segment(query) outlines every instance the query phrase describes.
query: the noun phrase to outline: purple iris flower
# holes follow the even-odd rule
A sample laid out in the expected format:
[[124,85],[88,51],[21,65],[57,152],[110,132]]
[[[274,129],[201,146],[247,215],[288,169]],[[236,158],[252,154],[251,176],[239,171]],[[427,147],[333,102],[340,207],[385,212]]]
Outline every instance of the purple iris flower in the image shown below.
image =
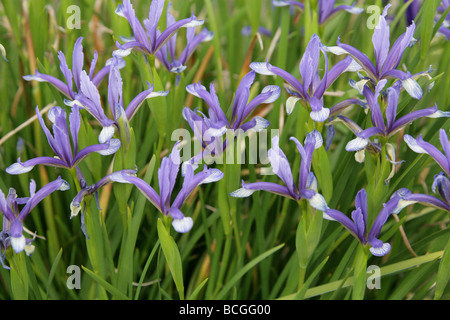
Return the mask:
[[164,8],[165,0],[153,0],[151,3],[149,13],[149,18],[144,20],[144,27],[138,19],[132,6],[130,0],[124,0],[122,4],[117,7],[116,14],[125,18],[129,23],[132,29],[133,34],[133,38],[123,38],[126,42],[123,44],[116,43],[119,49],[115,51],[115,55],[124,56],[130,54],[131,50],[135,49],[145,54],[153,56],[158,52],[169,39],[173,37],[180,28],[189,28],[201,25],[205,22],[203,20],[199,20],[193,15],[189,18],[184,19],[177,21],[168,21],[168,27],[161,33],[158,29],[158,25],[162,12]]
[[351,213],[351,219],[341,212],[334,209],[327,209],[324,213],[324,218],[328,220],[337,221],[343,225],[350,233],[364,245],[368,244],[372,247],[368,250],[375,256],[385,256],[390,250],[392,246],[388,243],[384,243],[378,238],[382,228],[391,214],[398,214],[403,209],[406,204],[400,204],[401,200],[402,200],[400,195],[401,191],[397,192],[389,199],[387,203],[383,204],[383,208],[375,219],[369,231],[367,227],[367,194],[364,188],[357,193],[355,200],[355,205],[356,209]]
[[[346,11],[353,14],[359,14],[365,10],[362,8],[355,7],[355,2],[351,5],[339,5],[335,8],[335,0],[319,0],[318,7],[319,5],[319,24],[321,25],[323,24],[336,14],[341,11]],[[300,10],[304,11],[304,5],[302,2],[293,0],[272,0],[272,4],[279,7],[286,6],[297,6]]]
[[[28,215],[34,208],[38,204],[45,198],[55,191],[59,190],[64,191],[70,188],[69,184],[64,180],[59,177],[54,181],[49,183],[36,192],[36,185],[34,180],[31,180],[30,185],[30,197],[22,198],[18,198],[14,189],[10,188],[7,198],[0,189],[0,210],[4,217],[3,222],[2,242],[1,245],[4,249],[10,245],[14,251],[14,252],[19,253],[25,250],[27,254],[31,254],[33,250],[31,243],[34,239],[26,238],[23,234],[23,230],[28,231],[24,226],[24,221]],[[19,205],[24,205],[20,210]]]
[[418,194],[409,192],[405,193],[404,200],[420,202],[450,212],[450,179],[449,181],[450,173],[450,143],[446,131],[440,128],[439,133],[440,142],[442,146],[444,153],[443,153],[433,145],[423,140],[422,135],[420,135],[415,139],[409,135],[404,135],[404,140],[407,144],[414,152],[422,154],[427,154],[431,156],[441,168],[444,171],[435,175],[432,187],[434,193],[439,193],[443,201],[432,196],[422,194]]
[[[175,48],[176,50],[177,33],[173,36],[156,52],[156,56],[161,63],[165,66],[167,70],[176,73],[180,73],[185,70],[187,61],[193,53],[198,45],[203,42],[211,41],[214,36],[214,32],[206,30],[206,28],[202,29],[200,33],[196,35],[195,32],[196,26],[188,27],[186,31],[186,45],[179,58],[176,58]],[[167,12],[167,29],[177,22],[170,12],[170,8],[171,4],[168,5]]]
[[[309,42],[299,65],[299,69],[302,81],[297,80],[294,76],[282,69],[272,65],[267,62],[254,62],[250,64],[250,68],[260,74],[267,75],[276,75],[282,77],[287,83],[286,89],[292,96],[287,100],[286,107],[287,114],[291,113],[297,101],[311,108],[310,117],[315,121],[322,122],[328,119],[330,115],[330,109],[323,107],[323,97],[325,92],[341,74],[347,71],[356,71],[359,67],[351,57],[347,57],[343,60],[339,62],[329,70],[328,67],[328,59],[318,36],[313,34]],[[318,74],[319,66],[319,60],[321,51],[325,59],[325,68],[322,80]],[[350,101],[347,103],[351,104],[354,102]]]
[[74,105],[69,116],[69,126],[67,123],[67,118],[65,110],[57,106],[49,110],[48,114],[48,118],[53,125],[53,136],[47,127],[39,111],[38,107],[36,107],[36,113],[42,128],[47,138],[49,144],[55,153],[57,157],[38,157],[22,162],[18,158],[18,161],[7,168],[6,172],[10,174],[20,174],[28,172],[32,170],[35,165],[42,165],[72,169],[91,153],[96,152],[102,155],[110,155],[115,153],[120,147],[120,141],[117,139],[112,139],[102,144],[91,145],[79,150],[78,141],[78,135],[80,127],[80,115],[78,106]]
[[[211,153],[218,154],[222,152],[226,147],[227,141],[222,144],[219,138],[229,129],[234,130],[235,134],[242,132],[253,131],[257,132],[267,127],[271,123],[262,117],[256,116],[248,120],[252,113],[259,105],[272,103],[280,96],[281,90],[278,86],[273,85],[269,85],[263,88],[260,94],[249,100],[250,94],[250,90],[255,78],[255,72],[250,70],[242,79],[237,89],[233,104],[231,119],[229,121],[222,109],[215,91],[214,84],[211,83],[209,93],[204,86],[199,83],[190,84],[185,88],[188,92],[204,100],[208,106],[208,116],[202,113],[198,114],[196,110],[192,110],[186,107],[183,111],[183,116],[190,126],[198,140],[202,142],[202,148],[208,148]],[[193,162],[198,163],[199,154]]]
[[86,72],[82,71],[80,77],[80,87],[81,93],[76,95],[76,99],[72,101],[64,100],[68,106],[73,106],[77,105],[82,107],[88,111],[96,120],[100,122],[103,128],[99,136],[99,142],[104,143],[111,139],[119,125],[118,123],[121,117],[128,121],[130,121],[143,103],[145,99],[161,96],[165,96],[169,93],[166,91],[153,91],[153,85],[147,83],[149,88],[139,93],[124,109],[123,95],[122,91],[123,83],[120,73],[121,58],[114,57],[111,63],[111,69],[109,74],[108,93],[108,102],[113,118],[113,119],[108,118],[102,105],[99,91]]
[[353,57],[367,75],[367,77],[362,77],[361,81],[349,83],[361,93],[363,87],[370,81],[371,87],[375,87],[382,79],[398,79],[403,87],[413,98],[418,99],[422,98],[423,92],[416,79],[422,76],[429,77],[428,72],[422,72],[412,75],[411,73],[398,70],[397,68],[405,51],[410,45],[414,43],[414,37],[415,26],[414,22],[406,28],[406,32],[399,36],[399,37],[390,48],[390,28],[385,18],[388,10],[391,4],[388,4],[384,9],[383,13],[379,18],[378,24],[375,28],[372,38],[376,63],[374,65],[364,53],[349,45],[341,43],[338,37],[337,46],[333,47],[324,47],[324,49],[337,55],[347,54]]
[[295,184],[291,167],[287,158],[283,151],[279,147],[279,137],[275,136],[272,140],[272,146],[268,152],[268,156],[273,172],[283,181],[284,185],[270,182],[263,182],[247,183],[241,182],[243,187],[229,194],[233,197],[247,197],[259,190],[268,191],[297,201],[303,198],[308,200],[312,207],[322,211],[327,211],[328,207],[326,202],[322,195],[317,192],[317,180],[311,169],[312,158],[314,150],[321,147],[323,143],[323,139],[318,131],[315,130],[307,134],[305,141],[303,146],[294,136],[289,139],[295,142],[298,150],[301,156],[298,185]]
[[376,85],[375,93],[365,85],[363,92],[366,98],[370,110],[373,127],[363,130],[355,123],[351,120],[343,116],[337,117],[342,121],[357,135],[357,138],[350,141],[346,147],[346,151],[358,151],[364,149],[370,142],[369,138],[376,136],[383,136],[388,138],[392,136],[411,122],[423,117],[433,118],[446,117],[450,117],[450,112],[445,112],[438,110],[437,106],[411,112],[397,119],[397,109],[400,93],[400,89],[398,85],[394,85],[386,89],[386,94],[382,100],[387,102],[385,114],[386,124],[384,120],[382,109],[379,104],[378,99],[387,81],[385,78]]
[[191,217],[185,217],[181,210],[183,204],[187,198],[195,188],[202,184],[210,183],[218,181],[223,178],[223,174],[220,170],[204,167],[199,173],[194,173],[194,168],[188,164],[185,168],[183,184],[181,189],[172,201],[172,195],[177,179],[181,162],[180,153],[177,142],[168,157],[163,158],[160,168],[158,170],[159,190],[159,194],[149,185],[143,180],[139,178],[135,175],[136,171],[128,170],[124,170],[112,173],[102,179],[96,184],[88,189],[81,190],[71,203],[72,216],[75,216],[81,209],[81,204],[83,199],[87,194],[95,192],[99,188],[107,183],[115,182],[131,184],[137,187],[146,198],[164,215],[169,215],[173,218],[172,225],[177,232],[182,233],[188,232],[193,227],[193,221]]
[[[87,73],[83,71],[84,65],[84,56],[82,44],[83,37],[79,37],[76,41],[74,45],[72,59],[72,71],[68,67],[64,53],[60,51],[58,53],[58,57],[60,61],[60,69],[65,79],[65,82],[53,76],[40,73],[36,70],[35,74],[23,76],[24,79],[28,81],[35,80],[41,82],[48,82],[67,97],[69,99],[74,100],[77,92],[81,92],[81,76],[82,72]],[[95,74],[95,69],[98,57],[96,50],[89,69],[89,73],[88,77],[92,81],[93,85],[97,87],[103,79],[109,72],[111,67],[111,59],[107,61],[106,65],[101,70]],[[124,67],[124,61],[121,61],[120,67]],[[74,91],[73,84],[75,82],[76,91]]]

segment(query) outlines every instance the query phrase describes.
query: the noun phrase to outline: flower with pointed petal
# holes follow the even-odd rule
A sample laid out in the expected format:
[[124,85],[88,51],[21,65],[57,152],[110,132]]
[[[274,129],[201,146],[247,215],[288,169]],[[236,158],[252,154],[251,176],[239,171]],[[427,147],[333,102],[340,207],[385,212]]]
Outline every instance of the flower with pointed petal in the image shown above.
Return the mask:
[[[319,5],[319,14],[318,21],[320,25],[326,23],[330,18],[336,14],[341,11],[346,11],[353,14],[357,14],[361,13],[365,10],[362,8],[355,7],[355,2],[351,5],[340,5],[335,8],[335,0],[319,0],[318,7]],[[302,11],[304,11],[304,5],[302,2],[293,0],[272,0],[272,4],[277,7],[288,6],[296,6]]]
[[416,120],[423,117],[433,118],[444,117],[450,117],[450,112],[445,112],[438,110],[437,105],[436,106],[411,112],[397,119],[397,109],[400,93],[399,85],[394,84],[393,86],[386,89],[386,94],[382,100],[386,100],[387,104],[385,113],[386,123],[385,122],[378,99],[387,81],[385,78],[378,83],[375,89],[375,93],[365,85],[364,89],[364,93],[370,110],[373,127],[363,130],[355,123],[351,120],[343,116],[339,116],[344,123],[355,132],[357,138],[349,142],[346,147],[346,151],[358,151],[364,149],[370,142],[369,138],[376,136],[383,136],[388,138],[392,136],[407,125]]
[[[0,189],[0,212],[4,215],[2,237],[5,238],[1,246],[10,245],[14,251],[14,252],[19,253],[25,250],[27,254],[31,254],[33,250],[31,243],[34,239],[27,238],[23,235],[24,227],[24,221],[28,215],[34,208],[38,204],[45,198],[55,191],[59,190],[64,191],[70,188],[69,184],[59,176],[56,180],[49,183],[36,192],[36,185],[34,180],[31,180],[30,185],[30,197],[22,198],[17,198],[16,191],[12,188],[10,188],[7,198]],[[20,210],[19,205],[24,205]]]
[[130,0],[124,0],[123,3],[116,8],[116,14],[123,17],[127,20],[131,27],[133,34],[133,38],[127,38],[124,44],[117,43],[118,48],[115,52],[116,55],[123,57],[129,55],[132,49],[134,49],[150,56],[155,56],[160,49],[173,37],[180,28],[192,28],[203,24],[204,20],[199,20],[192,14],[190,18],[183,19],[178,21],[168,21],[168,27],[161,33],[158,29],[158,24],[165,5],[165,0],[152,0],[149,11],[149,18],[144,20],[144,27],[136,16],[135,11],[132,6]]
[[[58,53],[58,57],[60,61],[60,69],[64,77],[65,82],[57,78],[50,75],[43,74],[35,70],[35,74],[23,76],[24,79],[28,81],[34,80],[40,82],[48,82],[59,91],[64,94],[67,99],[74,100],[77,92],[81,92],[81,82],[80,78],[82,72],[87,72],[83,70],[84,64],[84,56],[82,44],[83,37],[79,37],[76,41],[74,45],[72,59],[72,71],[68,67],[64,53],[60,51]],[[111,66],[111,59],[107,61],[104,67],[95,74],[95,69],[98,57],[96,50],[89,70],[89,78],[96,87],[100,84],[104,77],[109,73]],[[124,61],[121,60],[120,68],[124,66]],[[75,82],[76,91],[74,91],[73,85]]]
[[[328,58],[322,47],[319,37],[317,35],[313,35],[310,40],[300,63],[299,67],[302,83],[289,73],[282,69],[272,65],[267,62],[252,62],[249,67],[259,74],[281,76],[287,83],[286,88],[291,96],[287,99],[286,108],[287,115],[291,113],[296,103],[299,102],[311,108],[310,116],[314,121],[323,122],[329,118],[330,114],[330,109],[323,107],[323,96],[325,92],[335,81],[341,74],[347,71],[354,71],[360,67],[356,65],[351,57],[348,57],[338,63],[329,70],[328,67]],[[325,70],[322,78],[318,75],[319,65],[319,60],[321,52],[324,56],[325,60]],[[346,106],[353,103],[349,102]]]
[[183,184],[181,189],[172,201],[172,196],[181,164],[180,151],[178,147],[178,141],[173,148],[171,154],[163,159],[158,170],[159,190],[159,194],[148,184],[143,180],[136,176],[136,171],[132,170],[121,170],[108,175],[92,186],[82,189],[74,199],[71,204],[71,208],[72,216],[76,216],[81,209],[82,201],[86,195],[93,193],[106,184],[114,182],[131,184],[137,187],[144,196],[164,215],[169,215],[173,218],[172,225],[177,232],[182,233],[188,232],[193,227],[193,220],[189,217],[185,217],[181,210],[182,205],[195,188],[202,184],[210,183],[218,181],[223,178],[223,173],[219,170],[205,167],[199,173],[194,173],[194,168],[188,164],[185,168]]
[[236,197],[247,197],[257,191],[262,190],[277,194],[294,200],[307,199],[312,207],[319,210],[324,211],[328,208],[327,204],[322,195],[317,192],[317,182],[316,178],[311,170],[311,163],[314,150],[321,147],[323,143],[323,139],[318,131],[315,130],[307,134],[304,145],[301,144],[294,136],[289,139],[295,142],[298,150],[301,156],[301,160],[298,185],[295,184],[290,164],[284,152],[279,147],[279,137],[275,136],[272,140],[272,147],[268,152],[268,156],[273,172],[283,181],[284,185],[270,182],[264,182],[246,183],[242,182],[242,188],[232,192],[229,196]]
[[78,139],[78,135],[80,127],[80,117],[79,108],[74,105],[69,116],[69,126],[67,123],[67,118],[65,110],[58,106],[51,108],[48,113],[48,117],[53,125],[53,136],[47,127],[39,111],[38,107],[36,107],[36,114],[50,146],[55,153],[57,157],[50,157],[46,156],[34,158],[21,163],[20,157],[18,161],[7,168],[6,172],[10,174],[20,174],[28,172],[32,170],[35,165],[43,165],[71,169],[75,167],[85,158],[90,154],[95,152],[105,156],[113,154],[120,148],[120,141],[117,139],[112,139],[104,143],[88,146],[79,151]]
[[444,152],[443,153],[433,145],[423,140],[422,135],[420,135],[415,139],[409,135],[404,135],[404,140],[411,150],[417,153],[426,154],[430,155],[442,169],[444,171],[435,175],[432,187],[434,193],[439,193],[443,201],[428,195],[420,194],[408,194],[407,198],[410,200],[417,200],[417,202],[421,202],[450,212],[450,143],[446,131],[443,129],[439,129],[439,139]]
[[147,83],[149,88],[139,93],[124,109],[123,94],[122,89],[123,83],[120,71],[121,59],[114,57],[111,63],[111,70],[109,74],[108,93],[108,103],[114,119],[109,119],[102,105],[99,91],[86,73],[82,71],[80,77],[80,86],[81,94],[77,94],[75,101],[65,101],[67,105],[71,106],[78,105],[87,110],[96,120],[100,122],[103,128],[99,136],[99,142],[104,143],[111,139],[115,132],[119,127],[119,123],[120,117],[124,117],[125,122],[130,122],[143,103],[145,99],[161,96],[167,96],[168,91],[153,91],[153,85]]
[[[186,107],[183,111],[183,116],[190,126],[198,140],[202,142],[202,148],[208,148],[211,153],[220,154],[226,148],[228,141],[224,141],[223,146],[217,138],[223,136],[227,130],[233,130],[235,135],[249,131],[259,132],[270,124],[267,120],[258,116],[254,116],[250,121],[248,119],[257,107],[263,104],[269,104],[274,102],[280,96],[281,90],[278,86],[273,85],[269,85],[263,88],[261,93],[250,99],[250,90],[255,78],[255,72],[250,70],[242,79],[237,89],[233,104],[232,113],[230,121],[226,116],[220,105],[219,100],[215,91],[214,84],[211,83],[209,92],[202,84],[198,83],[190,84],[185,88],[188,92],[202,99],[208,106],[208,115],[201,113],[198,115],[196,111]],[[197,161],[191,160],[192,164]]]
[[382,228],[391,214],[397,214],[406,206],[413,203],[403,201],[403,190],[399,190],[392,195],[388,202],[383,204],[383,207],[375,219],[369,231],[368,229],[367,222],[367,194],[365,189],[361,189],[357,194],[355,201],[356,208],[351,215],[351,219],[341,212],[337,210],[328,208],[324,213],[324,218],[333,221],[337,221],[343,225],[350,233],[364,245],[369,244],[371,253],[376,256],[385,256],[391,249],[391,245],[388,243],[384,243],[378,238]]
[[[176,50],[177,33],[173,36],[165,43],[161,47],[156,53],[157,59],[165,66],[168,71],[175,73],[180,73],[185,70],[187,61],[200,43],[211,41],[214,36],[214,32],[207,30],[206,28],[202,29],[200,33],[196,35],[195,32],[196,26],[186,28],[186,45],[179,58],[176,58]],[[170,8],[171,4],[169,3],[167,10],[167,29],[177,22],[170,12]]]
[[422,76],[430,77],[427,71],[412,75],[408,72],[404,72],[397,69],[405,50],[415,42],[414,38],[415,22],[411,23],[403,34],[399,36],[392,46],[390,46],[390,28],[386,20],[387,12],[391,5],[389,3],[384,9],[372,36],[375,58],[375,66],[370,60],[366,54],[351,46],[340,42],[340,37],[337,41],[337,46],[331,47],[324,47],[325,50],[337,55],[347,54],[353,57],[367,75],[358,82],[353,82],[352,86],[359,89],[359,93],[369,80],[374,88],[382,79],[396,79],[402,86],[413,98],[418,99],[422,98],[423,92],[416,79]]

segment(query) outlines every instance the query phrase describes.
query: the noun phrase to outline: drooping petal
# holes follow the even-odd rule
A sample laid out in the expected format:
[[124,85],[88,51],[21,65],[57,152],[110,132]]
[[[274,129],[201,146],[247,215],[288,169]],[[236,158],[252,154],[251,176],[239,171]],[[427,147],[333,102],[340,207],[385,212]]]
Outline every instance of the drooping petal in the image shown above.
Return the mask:
[[388,132],[392,131],[397,113],[397,108],[399,97],[399,90],[394,87],[391,87],[386,90],[387,92],[387,105],[386,110],[387,130]]
[[298,198],[293,196],[290,191],[287,187],[275,183],[269,182],[264,182],[246,183],[242,182],[242,188],[236,190],[230,193],[230,196],[240,198],[247,197],[251,195],[257,191],[267,191],[279,195],[293,199]]
[[21,163],[20,158],[16,162],[5,169],[8,174],[15,175],[22,174],[30,171],[37,165],[51,166],[55,167],[70,168],[70,165],[63,161],[57,158],[49,157],[38,157],[31,159]]
[[333,209],[329,209],[325,211],[325,213],[324,218],[328,220],[336,221],[340,223],[357,239],[361,242],[365,240],[358,237],[358,231],[353,221],[343,213],[337,210]]
[[152,47],[153,51],[154,52],[158,51],[161,47],[163,45],[181,28],[188,28],[198,26],[203,24],[205,22],[202,20],[197,20],[197,18],[193,15],[189,18],[183,19],[176,22],[169,27],[165,29],[157,39],[155,44],[152,43]]
[[146,99],[149,99],[154,97],[163,96],[167,96],[169,92],[170,91],[153,91],[153,85],[149,83],[147,83],[148,87],[148,89],[140,93],[130,102],[125,111],[127,119],[130,121],[134,116],[141,106]]
[[371,79],[378,79],[376,69],[375,67],[368,57],[363,53],[357,49],[349,45],[341,43],[339,38],[338,37],[337,43],[338,47],[339,47],[352,56],[357,62],[368,74]]
[[416,153],[425,153],[431,156],[439,165],[446,173],[449,176],[450,170],[449,161],[436,147],[429,143],[423,140],[422,135],[419,135],[415,140],[412,136],[405,134],[404,136],[404,140],[409,147]]
[[35,74],[31,75],[27,75],[23,76],[23,80],[30,81],[34,80],[40,82],[47,82],[49,83],[62,93],[68,98],[74,98],[73,92],[70,92],[68,87],[65,83],[58,79],[52,76],[40,73],[36,70],[35,69]]
[[47,184],[35,193],[29,200],[22,209],[18,217],[22,222],[35,206],[39,203],[45,198],[55,191],[59,190],[62,191],[69,190],[70,186],[67,182],[60,177],[57,178],[57,179]]

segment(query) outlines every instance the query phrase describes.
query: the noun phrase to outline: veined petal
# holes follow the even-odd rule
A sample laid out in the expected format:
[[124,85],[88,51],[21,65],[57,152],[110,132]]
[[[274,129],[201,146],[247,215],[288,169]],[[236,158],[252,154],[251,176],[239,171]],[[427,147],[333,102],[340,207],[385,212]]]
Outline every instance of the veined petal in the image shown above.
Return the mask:
[[270,124],[271,123],[267,120],[261,117],[257,116],[256,115],[253,119],[247,122],[241,126],[241,129],[245,132],[249,130],[253,131],[254,132],[259,132],[264,129],[268,127]]
[[238,189],[234,191],[229,194],[231,197],[235,197],[240,198],[248,197],[258,190],[254,189],[247,189],[243,187],[243,188]]
[[6,170],[7,174],[15,175],[22,174],[30,171],[37,165],[42,165],[58,167],[64,167],[69,168],[70,166],[62,160],[56,158],[50,157],[38,157],[26,161],[22,163],[19,158],[17,162],[9,166]]
[[423,95],[423,91],[417,81],[411,78],[408,78],[404,80],[401,80],[403,88],[408,92],[410,96],[418,100],[420,100],[421,99]]
[[391,245],[388,243],[382,243],[381,246],[375,247],[371,246],[373,247],[369,248],[370,252],[375,256],[383,256],[390,252],[391,248]]
[[115,128],[114,125],[110,125],[108,126],[104,126],[102,129],[98,138],[99,143],[102,144],[107,143],[113,136],[115,132]]
[[363,78],[362,80],[356,81],[352,79],[349,80],[349,85],[356,90],[357,90],[360,95],[363,95],[363,93],[365,86],[368,81],[370,81],[369,79]]
[[239,189],[230,193],[230,196],[235,197],[247,197],[251,195],[257,191],[266,191],[286,197],[292,199],[297,199],[299,196],[294,197],[290,192],[288,188],[284,186],[275,183],[269,182],[262,182],[246,183],[242,182],[242,188]]
[[309,199],[308,200],[310,206],[320,211],[325,212],[329,209],[329,208],[325,199],[321,194],[317,193],[315,193],[315,195]]
[[345,148],[347,152],[348,151],[350,152],[353,151],[357,151],[362,150],[368,145],[369,141],[367,138],[364,138],[358,137],[348,142]]
[[293,196],[295,194],[294,189],[294,183],[291,168],[289,163],[283,151],[279,147],[279,138],[280,137],[276,136],[272,138],[272,148],[268,152],[268,156],[273,172],[279,176],[282,180],[290,191]]
[[357,49],[349,45],[341,43],[339,38],[338,37],[337,44],[338,46],[350,54],[363,69],[368,73],[369,77],[373,79],[377,79],[377,72],[375,67],[368,57],[363,53]]
[[270,69],[271,65],[267,62],[253,62],[251,63],[250,64],[250,68],[256,72],[256,73],[264,75],[268,75],[275,76],[275,72],[274,74]]
[[296,96],[291,96],[287,99],[286,104],[286,112],[289,116],[291,114],[294,108],[296,103],[300,100],[302,99]]
[[446,156],[443,155],[436,147],[429,143],[423,140],[422,135],[420,135],[415,139],[408,135],[404,135],[404,140],[407,144],[414,152],[419,153],[425,153],[431,156],[448,175],[450,174],[449,162]]
[[66,84],[60,80],[52,76],[43,74],[38,72],[39,71],[35,70],[35,74],[31,75],[24,75],[22,78],[27,81],[32,81],[32,80],[40,82],[47,82],[54,86],[55,88],[69,98],[73,98],[67,84]]

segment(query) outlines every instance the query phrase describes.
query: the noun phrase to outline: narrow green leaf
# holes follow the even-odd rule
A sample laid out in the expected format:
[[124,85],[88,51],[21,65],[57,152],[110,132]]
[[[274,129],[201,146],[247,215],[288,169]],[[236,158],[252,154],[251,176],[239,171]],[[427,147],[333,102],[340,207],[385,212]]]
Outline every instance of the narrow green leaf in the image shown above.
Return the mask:
[[161,219],[158,219],[157,225],[157,229],[159,238],[163,252],[171,273],[181,300],[185,299],[184,298],[184,288],[181,256],[177,245],[172,236],[168,232],[165,227]]
[[117,299],[122,300],[128,300],[130,299],[116,288],[114,287],[109,283],[94,272],[83,266],[82,265],[82,269],[95,281],[107,291],[111,294]]
[[46,286],[46,295],[48,299],[48,294],[50,286],[52,282],[57,269],[57,267],[62,255],[62,248],[61,248],[56,257],[52,265],[48,278]]
[[443,255],[438,269],[434,299],[437,300],[441,299],[441,298],[448,283],[450,278],[450,271],[449,273],[450,267],[450,236],[443,254]]
[[208,280],[208,278],[207,278],[203,280],[192,293],[189,297],[188,300],[194,300],[195,298],[201,290],[204,287]]

